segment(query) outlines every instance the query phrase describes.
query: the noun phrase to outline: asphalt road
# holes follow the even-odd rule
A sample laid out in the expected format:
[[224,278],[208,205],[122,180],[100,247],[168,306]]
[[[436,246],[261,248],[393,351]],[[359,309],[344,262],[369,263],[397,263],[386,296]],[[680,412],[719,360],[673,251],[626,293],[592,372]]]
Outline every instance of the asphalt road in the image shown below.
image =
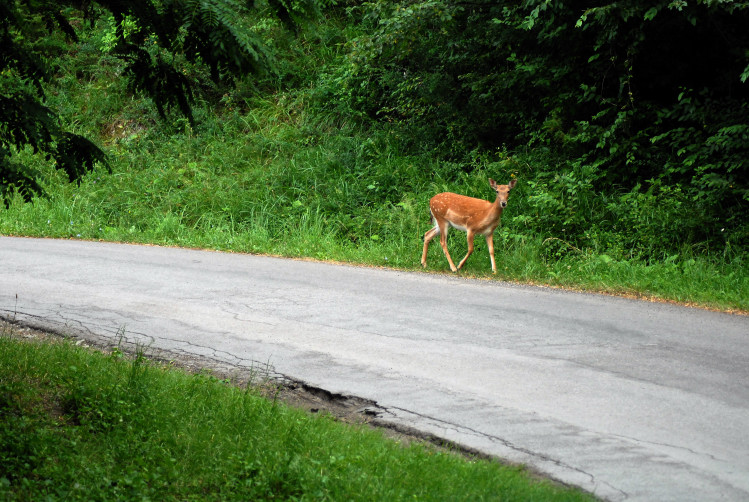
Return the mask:
[[128,341],[241,366],[265,369],[329,391],[375,401],[384,420],[414,428],[511,461],[525,463],[563,482],[577,485],[607,500],[670,501],[749,500],[749,318],[664,304],[467,279],[452,275],[405,272],[216,252],[87,242],[0,237],[0,316],[85,337],[115,339],[123,334]]

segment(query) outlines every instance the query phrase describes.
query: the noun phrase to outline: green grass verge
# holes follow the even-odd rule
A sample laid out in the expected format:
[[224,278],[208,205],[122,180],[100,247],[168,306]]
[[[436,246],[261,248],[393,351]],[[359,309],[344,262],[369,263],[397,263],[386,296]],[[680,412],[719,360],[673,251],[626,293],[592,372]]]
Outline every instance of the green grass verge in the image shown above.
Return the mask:
[[378,430],[339,423],[327,416],[311,415],[260,396],[255,387],[240,388],[206,374],[190,374],[150,362],[141,355],[131,360],[115,349],[109,355],[91,351],[68,343],[43,343],[14,340],[6,327],[0,335],[0,497],[4,500],[438,500],[572,501],[591,500],[589,495],[532,477],[521,468],[505,466],[491,460],[472,460],[422,444],[405,445],[386,438]]
[[[47,195],[27,204],[17,196],[6,209],[0,206],[0,234],[145,243],[340,261],[420,271],[422,236],[429,227],[428,200],[432,194],[447,190],[489,198],[487,177],[499,177],[488,167],[456,181],[448,181],[437,172],[429,180],[418,173],[426,169],[424,158],[377,158],[387,166],[357,173],[362,156],[350,150],[354,139],[337,132],[316,146],[284,146],[264,135],[285,133],[235,129],[236,124],[225,126],[221,138],[170,136],[158,143],[146,139],[125,149],[114,150],[112,175],[101,172],[87,175],[79,186],[67,183],[57,172],[44,171]],[[733,311],[749,311],[749,271],[742,255],[716,256],[684,248],[682,252],[647,262],[604,247],[579,249],[560,238],[549,238],[524,228],[530,193],[520,180],[495,236],[498,279],[675,301]],[[462,276],[492,277],[484,239],[477,239],[475,252],[461,272]],[[438,242],[433,241],[429,254],[429,271],[450,272]],[[467,251],[464,234],[453,230],[448,241],[452,256],[458,260]],[[344,168],[339,165],[345,161],[353,165]],[[228,122],[242,121],[237,116]]]

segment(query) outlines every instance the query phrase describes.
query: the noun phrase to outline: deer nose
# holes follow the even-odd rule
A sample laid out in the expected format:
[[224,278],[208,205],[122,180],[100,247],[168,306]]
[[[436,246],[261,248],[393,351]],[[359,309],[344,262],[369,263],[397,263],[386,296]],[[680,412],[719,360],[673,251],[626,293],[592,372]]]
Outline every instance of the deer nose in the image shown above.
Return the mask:
[[502,201],[504,202],[501,202],[501,205],[503,208],[507,206],[507,202],[506,201]]

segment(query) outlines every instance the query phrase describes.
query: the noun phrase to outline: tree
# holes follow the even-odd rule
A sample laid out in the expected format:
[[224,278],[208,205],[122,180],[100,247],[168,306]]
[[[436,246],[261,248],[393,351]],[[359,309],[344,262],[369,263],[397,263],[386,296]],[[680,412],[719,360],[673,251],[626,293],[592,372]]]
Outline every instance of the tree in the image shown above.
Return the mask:
[[[51,161],[73,181],[99,163],[106,165],[106,154],[86,137],[66,131],[54,110],[46,105],[44,85],[53,78],[44,50],[37,42],[53,31],[62,32],[74,43],[78,40],[72,17],[91,23],[101,14],[112,14],[116,26],[114,54],[125,62],[124,78],[128,78],[130,89],[151,97],[161,117],[175,108],[194,124],[191,107],[197,90],[175,65],[176,55],[193,64],[206,66],[215,82],[231,82],[238,76],[273,70],[273,57],[260,40],[243,24],[255,4],[250,0],[0,0],[0,198],[6,199],[12,190],[17,190],[27,199],[41,191],[33,172],[15,159],[15,153],[27,147]],[[326,0],[268,0],[265,5],[291,29],[322,7]]]

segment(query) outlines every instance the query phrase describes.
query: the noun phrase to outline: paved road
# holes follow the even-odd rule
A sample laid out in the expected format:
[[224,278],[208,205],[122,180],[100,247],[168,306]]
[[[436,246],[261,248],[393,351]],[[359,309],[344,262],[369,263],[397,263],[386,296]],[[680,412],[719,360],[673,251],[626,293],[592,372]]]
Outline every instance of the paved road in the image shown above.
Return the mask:
[[0,315],[89,337],[116,338],[123,327],[128,340],[191,355],[207,356],[236,365],[258,367],[269,364],[272,371],[333,392],[377,401],[384,419],[402,426],[409,426],[487,453],[532,466],[564,482],[578,485],[608,500],[674,501],[749,500],[749,318],[661,304],[431,274],[404,272],[203,251],[84,242],[0,237]]

